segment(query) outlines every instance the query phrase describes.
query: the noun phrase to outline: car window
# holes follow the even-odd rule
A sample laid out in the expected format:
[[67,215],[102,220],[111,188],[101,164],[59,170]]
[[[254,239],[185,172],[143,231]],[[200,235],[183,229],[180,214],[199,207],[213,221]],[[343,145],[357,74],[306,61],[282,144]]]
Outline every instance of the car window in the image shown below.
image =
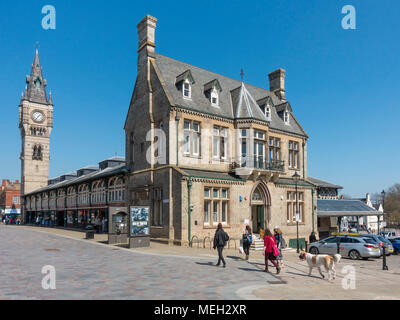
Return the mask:
[[363,238],[363,240],[367,243],[371,244],[375,244],[375,241],[373,239],[369,238]]
[[337,238],[335,237],[331,237],[324,240],[324,241],[328,243],[336,243],[337,242]]
[[383,242],[388,243],[388,239],[384,237],[380,236],[378,237],[380,241],[381,240]]
[[340,243],[351,243],[351,239],[346,237],[341,237],[340,239]]
[[361,241],[360,240],[355,238],[351,238],[351,243],[360,243]]

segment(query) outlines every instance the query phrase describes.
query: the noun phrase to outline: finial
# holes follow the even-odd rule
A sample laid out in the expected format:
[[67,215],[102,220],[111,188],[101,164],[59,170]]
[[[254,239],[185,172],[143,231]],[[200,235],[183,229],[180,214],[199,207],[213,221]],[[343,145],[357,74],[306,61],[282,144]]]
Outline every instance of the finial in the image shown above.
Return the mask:
[[38,53],[39,44],[38,40],[35,44],[36,49],[36,53]]
[[240,73],[241,77],[241,81],[243,82],[244,76],[244,72],[242,68]]

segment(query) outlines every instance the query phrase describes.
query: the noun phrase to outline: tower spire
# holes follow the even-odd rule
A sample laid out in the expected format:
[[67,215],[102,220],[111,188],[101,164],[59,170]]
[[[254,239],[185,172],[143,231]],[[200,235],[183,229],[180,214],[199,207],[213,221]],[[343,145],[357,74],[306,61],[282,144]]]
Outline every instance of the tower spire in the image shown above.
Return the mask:
[[42,69],[39,57],[38,48],[38,43],[36,43],[36,51],[33,64],[32,63],[32,68],[30,76],[27,76],[26,82],[27,84],[26,94],[25,98],[29,101],[44,104],[50,104],[47,98],[46,89],[47,84],[45,79],[43,78]]

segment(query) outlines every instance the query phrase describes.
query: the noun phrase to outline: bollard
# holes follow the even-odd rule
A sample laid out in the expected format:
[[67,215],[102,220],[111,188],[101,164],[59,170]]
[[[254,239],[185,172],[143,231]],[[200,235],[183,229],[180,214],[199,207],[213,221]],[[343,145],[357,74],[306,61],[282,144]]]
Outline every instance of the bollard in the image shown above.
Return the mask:
[[338,240],[337,245],[337,254],[340,254],[340,243]]
[[386,264],[386,252],[385,248],[386,249],[385,245],[382,246],[383,250],[383,269],[381,270],[388,270],[388,266]]

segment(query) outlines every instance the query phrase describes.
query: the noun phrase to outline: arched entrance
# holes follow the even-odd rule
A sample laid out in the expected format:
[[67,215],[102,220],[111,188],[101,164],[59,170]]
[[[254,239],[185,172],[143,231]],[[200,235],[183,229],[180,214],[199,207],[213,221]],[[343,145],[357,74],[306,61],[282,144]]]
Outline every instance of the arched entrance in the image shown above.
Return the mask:
[[269,191],[267,186],[264,182],[260,181],[254,186],[252,192],[250,206],[251,204],[251,212],[252,226],[253,232],[257,234],[266,227],[268,227],[271,219],[270,213],[271,199]]

